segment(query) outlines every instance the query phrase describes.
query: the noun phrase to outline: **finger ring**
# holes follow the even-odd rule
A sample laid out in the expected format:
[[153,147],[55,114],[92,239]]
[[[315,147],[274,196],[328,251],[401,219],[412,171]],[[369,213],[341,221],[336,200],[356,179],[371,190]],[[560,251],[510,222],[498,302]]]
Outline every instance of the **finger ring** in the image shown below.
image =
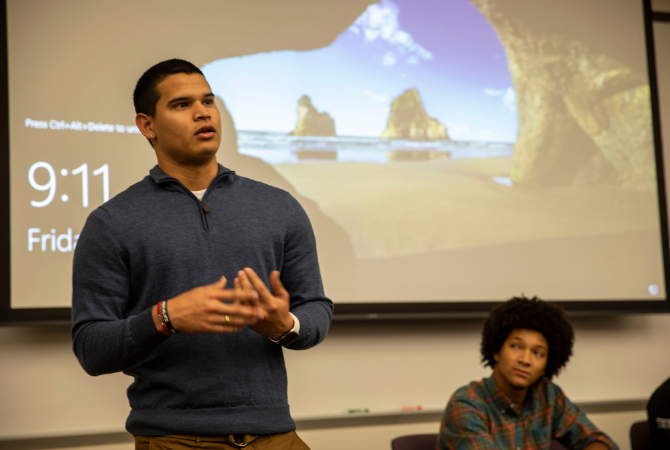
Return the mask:
[[224,315],[225,321],[227,325],[230,321],[229,317],[228,315]]

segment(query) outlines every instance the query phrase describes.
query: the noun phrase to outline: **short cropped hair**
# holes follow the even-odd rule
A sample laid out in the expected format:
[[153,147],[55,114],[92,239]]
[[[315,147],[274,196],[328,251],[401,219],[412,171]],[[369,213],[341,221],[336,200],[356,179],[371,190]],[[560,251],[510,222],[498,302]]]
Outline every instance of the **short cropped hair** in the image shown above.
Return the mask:
[[139,79],[134,90],[133,99],[135,110],[137,114],[141,113],[154,118],[156,110],[156,105],[161,96],[157,85],[170,75],[182,73],[189,74],[199,74],[204,76],[201,70],[193,64],[187,61],[179,59],[170,59],[159,63],[148,69]]
[[484,365],[493,368],[496,363],[494,355],[500,351],[502,346],[513,330],[518,329],[525,329],[537,331],[543,335],[549,346],[545,371],[545,376],[550,380],[565,366],[571,356],[574,339],[574,332],[563,311],[559,306],[545,302],[535,297],[530,299],[523,297],[515,297],[493,309],[484,324],[481,346],[482,361]]

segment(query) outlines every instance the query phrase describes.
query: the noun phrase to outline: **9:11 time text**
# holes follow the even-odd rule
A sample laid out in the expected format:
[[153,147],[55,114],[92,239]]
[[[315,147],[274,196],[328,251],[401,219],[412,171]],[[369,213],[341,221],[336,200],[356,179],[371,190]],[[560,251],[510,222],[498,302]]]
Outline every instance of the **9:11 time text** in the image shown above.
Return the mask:
[[[57,180],[56,173],[53,167],[47,162],[36,162],[30,168],[28,174],[28,179],[31,186],[38,191],[49,191],[46,198],[42,200],[31,200],[31,206],[38,208],[44,207],[50,204],[53,200],[56,194]],[[88,164],[86,163],[70,171],[64,168],[60,170],[60,176],[66,176],[70,173],[74,176],[81,175],[82,179],[82,204],[85,208],[89,206],[89,173]],[[97,176],[102,175],[103,193],[103,202],[109,201],[109,167],[107,163],[92,171],[92,176]],[[44,184],[39,184],[35,179],[35,174],[39,169],[46,170],[49,176],[48,181]],[[61,200],[66,203],[70,197],[66,194],[61,194]]]

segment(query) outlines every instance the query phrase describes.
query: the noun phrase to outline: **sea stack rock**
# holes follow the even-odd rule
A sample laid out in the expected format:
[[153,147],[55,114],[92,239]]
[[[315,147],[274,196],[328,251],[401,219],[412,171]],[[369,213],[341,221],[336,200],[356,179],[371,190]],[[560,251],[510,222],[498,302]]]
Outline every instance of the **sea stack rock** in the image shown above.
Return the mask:
[[334,120],[325,112],[319,113],[314,107],[309,96],[303,95],[298,102],[298,121],[295,130],[288,134],[296,136],[315,136],[334,137],[336,136]]
[[415,87],[404,92],[393,100],[386,129],[381,138],[400,139],[427,140],[449,140],[445,126],[435,119],[428,116],[424,108],[420,95]]

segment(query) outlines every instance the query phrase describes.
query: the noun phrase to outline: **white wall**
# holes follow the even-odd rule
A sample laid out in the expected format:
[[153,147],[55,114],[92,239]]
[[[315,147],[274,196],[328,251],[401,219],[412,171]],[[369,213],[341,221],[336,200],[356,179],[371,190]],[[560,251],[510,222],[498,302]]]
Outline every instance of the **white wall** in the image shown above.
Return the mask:
[[[318,415],[338,414],[351,407],[375,407],[379,410],[392,410],[404,405],[421,404],[425,407],[442,408],[455,388],[489,373],[479,365],[478,351],[480,324],[476,321],[449,322],[335,324],[327,340],[320,346],[305,352],[287,352],[290,403],[296,418]],[[128,409],[124,391],[130,380],[119,374],[91,378],[80,369],[71,351],[68,330],[60,328],[0,328],[0,438],[39,436],[72,435],[122,430]],[[574,320],[577,339],[574,356],[567,370],[556,380],[574,401],[584,401],[646,398],[670,373],[670,360],[667,356],[667,346],[670,341],[670,317],[665,314]],[[302,436],[317,449],[335,448],[340,437],[353,437],[350,448],[369,448],[365,442],[384,448],[393,436],[411,433],[437,431],[437,423],[427,423],[303,431]],[[620,414],[598,414],[593,419],[614,435],[625,435],[632,420],[643,417],[643,413],[624,414],[624,427]]]
[[[421,405],[426,409],[443,408],[452,391],[472,380],[487,376],[490,372],[479,364],[480,325],[479,321],[457,322],[428,323],[336,324],[325,343],[307,352],[287,352],[290,379],[289,393],[293,412],[298,418],[304,416],[342,413],[349,408],[368,407],[374,412],[397,411],[404,405]],[[583,402],[610,400],[645,399],[670,373],[670,358],[663,358],[670,340],[670,317],[666,315],[642,315],[636,316],[573,320],[576,332],[575,354],[566,371],[556,379],[573,400]]]

